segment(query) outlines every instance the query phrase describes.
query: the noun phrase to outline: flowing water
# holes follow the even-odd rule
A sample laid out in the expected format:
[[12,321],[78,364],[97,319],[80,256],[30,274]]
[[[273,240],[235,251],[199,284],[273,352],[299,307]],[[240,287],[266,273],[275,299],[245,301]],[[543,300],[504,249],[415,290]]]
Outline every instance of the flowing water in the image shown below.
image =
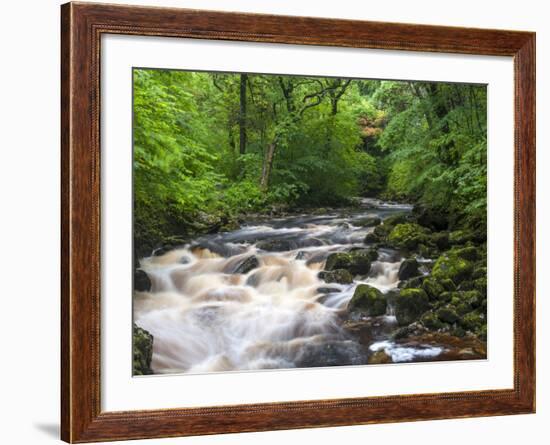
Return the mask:
[[366,283],[386,292],[397,287],[399,266],[403,258],[399,252],[389,249],[379,249],[379,255],[368,276],[356,277],[351,285],[328,284],[317,277],[330,253],[365,246],[363,242],[366,234],[374,229],[361,227],[361,221],[370,217],[384,218],[397,212],[410,211],[410,206],[385,203],[377,200],[364,199],[362,208],[343,215],[338,212],[320,215],[302,215],[250,223],[234,231],[201,237],[183,248],[142,259],[139,264],[153,282],[151,292],[136,292],[134,299],[134,322],[154,335],[152,368],[155,373],[208,372],[280,368],[365,364],[370,354],[383,348],[395,361],[410,361],[416,358],[437,356],[440,351],[436,348],[405,348],[390,342],[388,328],[396,325],[390,304],[386,315],[378,320],[383,327],[375,330],[370,344],[359,341],[345,327],[347,305],[358,283]]

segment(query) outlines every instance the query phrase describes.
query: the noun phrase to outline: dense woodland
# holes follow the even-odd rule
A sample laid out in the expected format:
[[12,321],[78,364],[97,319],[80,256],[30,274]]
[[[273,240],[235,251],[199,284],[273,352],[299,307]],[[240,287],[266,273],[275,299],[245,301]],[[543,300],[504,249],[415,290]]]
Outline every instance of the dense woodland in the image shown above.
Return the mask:
[[486,218],[486,87],[481,85],[401,81],[390,81],[272,75],[209,73],[162,70],[135,69],[134,74],[134,131],[135,243],[141,255],[170,236],[182,236],[226,228],[247,214],[284,212],[312,207],[351,206],[357,196],[370,196],[413,203],[437,212],[451,230],[466,226],[484,231]]

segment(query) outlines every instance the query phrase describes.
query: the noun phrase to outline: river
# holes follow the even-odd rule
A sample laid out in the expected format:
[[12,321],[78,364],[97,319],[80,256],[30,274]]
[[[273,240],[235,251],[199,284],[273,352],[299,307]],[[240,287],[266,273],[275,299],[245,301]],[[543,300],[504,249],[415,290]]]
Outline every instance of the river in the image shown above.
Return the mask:
[[[403,362],[433,359],[443,352],[444,347],[429,345],[402,345],[392,341],[391,334],[397,324],[390,303],[386,315],[372,320],[350,320],[345,309],[358,284],[366,283],[386,293],[398,286],[398,271],[403,258],[400,252],[390,249],[378,249],[378,257],[367,276],[356,276],[352,284],[326,283],[317,277],[330,253],[364,247],[365,235],[374,229],[362,225],[366,219],[376,217],[384,219],[393,214],[412,211],[409,205],[388,203],[373,199],[363,199],[360,208],[345,211],[331,210],[268,220],[250,221],[237,230],[200,237],[184,247],[142,259],[140,265],[150,278],[152,285],[151,292],[136,292],[134,298],[134,322],[154,335],[152,367],[154,373],[195,373],[284,368],[365,364],[373,353],[382,349],[396,362]],[[368,337],[353,335],[353,324],[373,321]]]

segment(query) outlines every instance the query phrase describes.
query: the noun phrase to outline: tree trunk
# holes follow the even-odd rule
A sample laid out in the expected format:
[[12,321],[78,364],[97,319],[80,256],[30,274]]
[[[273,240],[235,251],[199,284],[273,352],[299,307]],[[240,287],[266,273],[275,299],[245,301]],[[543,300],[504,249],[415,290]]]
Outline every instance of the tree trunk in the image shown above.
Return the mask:
[[276,146],[276,142],[272,142],[268,147],[264,159],[262,170],[262,174],[261,178],[260,185],[263,190],[267,190],[269,186],[269,182],[272,169],[273,162]]
[[240,135],[240,139],[239,150],[241,155],[246,153],[247,136],[246,129],[246,115],[247,111],[246,107],[247,95],[246,91],[248,75],[246,74],[240,74],[240,110],[239,117]]

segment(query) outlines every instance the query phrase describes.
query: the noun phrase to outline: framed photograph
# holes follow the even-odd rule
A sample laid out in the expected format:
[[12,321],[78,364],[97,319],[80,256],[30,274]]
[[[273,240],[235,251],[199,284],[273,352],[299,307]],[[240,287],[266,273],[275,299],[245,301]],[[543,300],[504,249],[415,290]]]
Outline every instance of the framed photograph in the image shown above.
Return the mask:
[[529,413],[535,412],[535,33],[523,32],[67,2],[62,8],[62,247],[62,439],[70,443]]

